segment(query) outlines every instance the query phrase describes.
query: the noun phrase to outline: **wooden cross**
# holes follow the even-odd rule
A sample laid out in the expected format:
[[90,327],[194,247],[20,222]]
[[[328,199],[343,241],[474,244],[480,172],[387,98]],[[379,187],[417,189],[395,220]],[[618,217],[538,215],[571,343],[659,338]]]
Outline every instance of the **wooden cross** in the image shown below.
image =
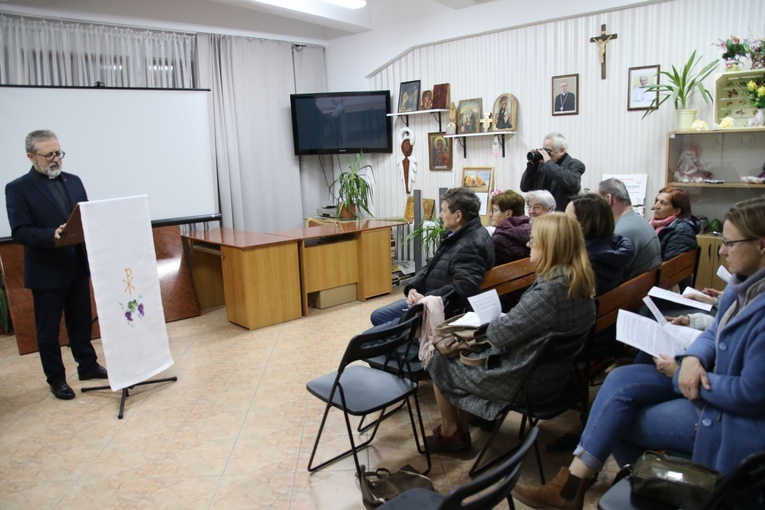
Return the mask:
[[601,24],[601,35],[596,37],[591,37],[589,42],[595,42],[599,44],[599,51],[601,66],[601,79],[606,79],[606,46],[607,42],[618,37],[618,34],[606,34],[606,24]]

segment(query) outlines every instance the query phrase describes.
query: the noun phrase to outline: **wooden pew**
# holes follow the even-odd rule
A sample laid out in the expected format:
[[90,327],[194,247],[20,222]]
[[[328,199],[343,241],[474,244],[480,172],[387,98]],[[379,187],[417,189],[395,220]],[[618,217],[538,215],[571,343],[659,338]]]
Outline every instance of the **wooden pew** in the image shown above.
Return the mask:
[[487,272],[481,286],[481,291],[487,291],[495,288],[499,296],[527,288],[533,283],[536,277],[534,266],[531,263],[529,258],[522,259],[494,267]]
[[657,282],[657,286],[669,290],[675,285],[692,276],[691,287],[694,284],[699,262],[700,254],[700,247],[696,249],[680,254],[662,263]]

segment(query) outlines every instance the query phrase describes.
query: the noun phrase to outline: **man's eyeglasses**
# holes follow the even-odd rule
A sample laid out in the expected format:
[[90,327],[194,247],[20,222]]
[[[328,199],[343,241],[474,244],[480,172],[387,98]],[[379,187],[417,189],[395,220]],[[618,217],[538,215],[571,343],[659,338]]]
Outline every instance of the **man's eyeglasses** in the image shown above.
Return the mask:
[[58,157],[59,159],[63,159],[65,156],[65,152],[63,151],[55,151],[47,154],[35,154],[44,158],[49,162],[51,162]]
[[729,247],[733,246],[738,243],[745,242],[757,241],[757,239],[751,238],[742,239],[738,240],[727,240],[723,238],[722,240],[722,244],[726,247],[731,248]]

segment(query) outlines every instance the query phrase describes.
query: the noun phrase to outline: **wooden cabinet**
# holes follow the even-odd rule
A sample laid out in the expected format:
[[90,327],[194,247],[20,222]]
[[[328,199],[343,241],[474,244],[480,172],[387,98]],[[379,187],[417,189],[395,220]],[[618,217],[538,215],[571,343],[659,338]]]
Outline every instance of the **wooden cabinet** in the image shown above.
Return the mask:
[[727,268],[725,260],[719,253],[720,246],[722,245],[722,237],[709,234],[702,234],[697,236],[697,240],[701,249],[699,262],[695,284],[697,288],[713,288],[719,290],[725,290],[726,283],[716,275],[718,269],[721,264]]
[[[737,128],[724,130],[669,132],[667,141],[666,181],[668,185],[683,187],[690,195],[692,206],[692,213],[696,216],[706,216],[710,221],[715,218],[722,220],[725,213],[736,202],[746,199],[761,196],[765,193],[765,184],[744,183],[741,178],[759,176],[765,162],[765,128]],[[703,179],[699,182],[683,182],[682,179],[697,180],[703,171],[711,173],[710,178],[723,182],[709,183]],[[694,164],[698,172],[688,174],[688,169],[693,169]]]

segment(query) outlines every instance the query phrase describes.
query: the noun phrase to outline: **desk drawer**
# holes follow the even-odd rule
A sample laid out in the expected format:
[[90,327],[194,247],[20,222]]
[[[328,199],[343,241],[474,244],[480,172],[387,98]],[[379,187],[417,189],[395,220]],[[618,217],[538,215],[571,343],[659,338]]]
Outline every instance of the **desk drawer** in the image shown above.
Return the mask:
[[305,294],[358,282],[358,245],[356,239],[339,242],[321,244],[304,248],[303,258]]

